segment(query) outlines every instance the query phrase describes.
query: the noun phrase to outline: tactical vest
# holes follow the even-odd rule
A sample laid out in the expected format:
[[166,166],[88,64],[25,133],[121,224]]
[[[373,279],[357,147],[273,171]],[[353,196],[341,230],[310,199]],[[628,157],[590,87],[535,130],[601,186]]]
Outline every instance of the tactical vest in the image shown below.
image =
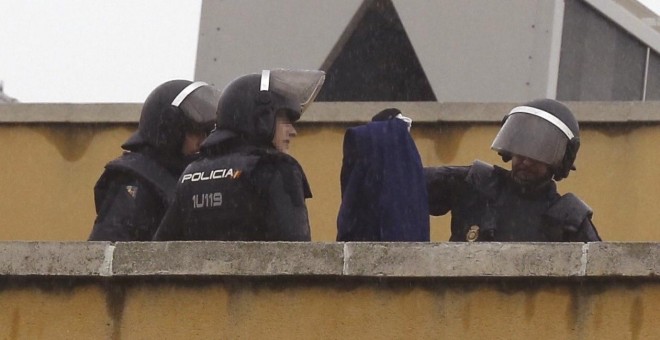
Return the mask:
[[96,206],[99,207],[105,197],[107,186],[117,172],[129,174],[138,178],[149,185],[158,195],[161,199],[164,206],[168,206],[173,200],[176,183],[176,177],[154,160],[136,152],[124,152],[120,157],[108,163],[105,167],[105,171],[97,183],[94,189],[95,193]]
[[184,233],[186,239],[247,240],[259,240],[265,237],[263,218],[264,212],[268,207],[263,206],[263,201],[260,197],[261,189],[255,185],[254,171],[259,164],[263,164],[269,162],[269,156],[254,149],[244,149],[239,152],[204,158],[192,163],[184,172],[179,181],[178,196],[182,217],[186,222]]
[[558,195],[553,184],[545,193],[532,197],[521,196],[512,182],[508,180],[509,173],[502,169],[497,169],[491,165],[480,161],[475,161],[465,180],[472,189],[470,194],[464,195],[458,207],[452,208],[452,232],[451,241],[513,241],[560,242],[565,240],[566,233],[577,231],[584,219],[591,216],[593,210],[573,194]]

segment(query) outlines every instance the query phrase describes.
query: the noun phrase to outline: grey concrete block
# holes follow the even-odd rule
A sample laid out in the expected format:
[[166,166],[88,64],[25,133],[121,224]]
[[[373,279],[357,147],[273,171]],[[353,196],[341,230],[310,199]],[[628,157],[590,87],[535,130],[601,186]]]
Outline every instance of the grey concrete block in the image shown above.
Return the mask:
[[[351,124],[368,122],[374,114],[385,108],[392,107],[398,108],[416,123],[454,122],[459,123],[500,123],[502,117],[520,103],[495,103],[409,102],[318,102],[311,106],[301,118],[298,124],[337,123],[347,123]],[[34,104],[21,103],[8,105],[0,105],[0,124],[68,123],[135,124],[139,121],[141,104],[125,103],[104,104],[100,103],[78,104]],[[567,102],[581,123],[609,123],[660,122],[660,101],[651,102]]]
[[343,251],[340,243],[275,242],[147,242],[145,243],[117,243],[114,254],[113,271],[114,276],[155,275],[199,275],[203,276],[224,275],[280,276],[299,275],[341,275],[343,263],[342,257]]
[[0,242],[0,276],[121,276],[254,276],[258,277],[289,276],[407,277],[593,277],[610,278],[623,277],[660,279],[660,243],[390,243],[306,243],[284,242],[122,242],[114,244],[107,242]]
[[111,244],[108,242],[0,242],[0,275],[11,276],[41,275],[48,276],[96,276],[102,274],[105,267],[106,251]]
[[586,261],[583,257],[583,245],[574,243],[433,243],[346,243],[346,261],[344,274],[355,276],[422,277],[547,277],[578,276],[583,273]]
[[588,258],[586,276],[627,277],[660,277],[660,243],[590,243],[588,251]]
[[84,104],[54,103],[34,104],[20,103],[22,104],[0,105],[0,123],[114,123],[120,124],[129,123],[138,123],[141,111],[142,104],[136,103],[92,103]]

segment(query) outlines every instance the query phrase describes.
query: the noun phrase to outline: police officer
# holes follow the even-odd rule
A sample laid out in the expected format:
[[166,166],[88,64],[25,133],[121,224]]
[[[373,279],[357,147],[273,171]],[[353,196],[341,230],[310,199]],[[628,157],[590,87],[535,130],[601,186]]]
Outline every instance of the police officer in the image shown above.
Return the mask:
[[266,70],[259,74],[251,74],[240,77],[230,83],[222,92],[218,107],[216,128],[202,144],[200,159],[190,164],[178,181],[174,203],[165,216],[155,236],[154,240],[219,240],[266,241],[311,241],[310,230],[305,200],[312,196],[301,165],[286,152],[296,132],[291,123],[297,121],[319,91],[325,77],[323,71]]
[[570,170],[575,170],[574,163],[580,144],[578,124],[571,111],[562,103],[547,98],[530,102],[512,109],[504,118],[504,122],[491,147],[500,154],[505,162],[512,161],[511,171],[476,160],[471,166],[453,166],[425,168],[431,215],[442,215],[452,211],[450,241],[517,241],[552,242],[571,241],[576,242],[601,241],[591,219],[592,209],[573,194],[558,195],[555,182],[568,176]]
[[94,188],[97,217],[89,237],[89,241],[147,241],[151,240],[173,196],[177,179],[186,166],[195,156],[203,139],[208,135],[214,124],[219,91],[203,82],[193,82],[186,80],[172,80],[162,84],[152,91],[146,100],[142,108],[138,129],[122,146],[125,151],[120,157],[108,163]]

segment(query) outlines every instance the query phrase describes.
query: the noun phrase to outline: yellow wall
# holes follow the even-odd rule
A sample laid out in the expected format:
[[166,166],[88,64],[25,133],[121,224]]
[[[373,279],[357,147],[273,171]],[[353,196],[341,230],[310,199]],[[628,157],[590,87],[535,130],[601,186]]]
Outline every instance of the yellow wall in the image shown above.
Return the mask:
[[127,283],[52,283],[46,288],[22,284],[5,287],[0,293],[0,339],[240,339],[530,339],[656,339],[660,333],[657,318],[660,314],[660,286],[656,283],[534,283],[524,282],[490,283],[434,281],[369,281],[339,282],[330,280],[305,282],[300,280],[271,282],[230,279],[192,283],[181,282],[159,283],[142,281]]
[[[135,124],[53,124],[43,125],[0,125],[0,158],[2,162],[0,209],[1,240],[83,240],[87,238],[94,219],[93,187],[102,171],[104,164],[121,153],[120,146],[135,128]],[[656,225],[660,218],[660,210],[656,207],[660,198],[660,181],[656,179],[660,168],[660,158],[655,154],[660,141],[660,126],[623,124],[582,125],[582,143],[577,162],[578,171],[559,183],[560,192],[572,191],[585,200],[595,211],[594,221],[603,239],[613,241],[660,241],[660,228]],[[303,123],[298,128],[299,135],[292,146],[292,153],[303,165],[312,187],[314,198],[308,201],[313,239],[317,241],[333,241],[336,234],[336,217],[340,201],[339,190],[339,173],[341,166],[343,132],[348,125]],[[477,159],[505,166],[489,146],[497,131],[497,124],[416,124],[413,129],[413,135],[425,165],[468,164]],[[432,241],[445,241],[449,235],[448,218],[432,218]]]

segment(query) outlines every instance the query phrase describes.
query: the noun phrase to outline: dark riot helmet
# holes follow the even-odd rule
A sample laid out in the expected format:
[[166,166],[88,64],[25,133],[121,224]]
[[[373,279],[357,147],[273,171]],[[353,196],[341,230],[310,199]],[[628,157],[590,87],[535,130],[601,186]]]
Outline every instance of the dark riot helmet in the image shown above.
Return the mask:
[[142,108],[138,129],[121,147],[127,150],[136,151],[144,146],[150,146],[163,155],[182,156],[181,152],[186,132],[210,132],[215,122],[215,114],[220,93],[216,88],[203,82],[193,82],[186,80],[171,80],[156,87],[148,96]]
[[320,89],[325,79],[325,72],[317,70],[292,70],[276,69],[274,70],[265,70],[260,74],[250,74],[239,77],[228,84],[222,91],[218,105],[217,114],[216,128],[208,138],[203,142],[202,147],[213,145],[235,137],[239,137],[255,145],[265,145],[272,144],[275,131],[276,114],[285,113],[291,122],[296,122],[313,101]]
[[530,158],[550,165],[553,171],[554,179],[558,181],[568,176],[570,170],[575,170],[574,164],[580,144],[578,123],[570,109],[560,102],[552,99],[539,99],[514,108],[504,117],[502,126],[492,144],[491,148],[499,153],[505,162],[509,161],[514,154]]

